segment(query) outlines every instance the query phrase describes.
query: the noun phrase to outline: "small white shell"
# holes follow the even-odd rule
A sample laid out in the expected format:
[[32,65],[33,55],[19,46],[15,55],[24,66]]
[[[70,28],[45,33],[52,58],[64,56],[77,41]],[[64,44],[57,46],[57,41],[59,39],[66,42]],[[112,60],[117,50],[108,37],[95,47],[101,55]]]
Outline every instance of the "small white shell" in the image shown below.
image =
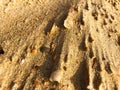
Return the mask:
[[53,72],[50,77],[50,81],[55,81],[60,82],[61,78],[62,80],[63,75],[63,71],[61,70],[57,70]]
[[25,63],[25,59],[22,59],[21,62],[21,64],[24,64]]
[[76,17],[78,17],[77,14],[78,16],[78,12],[76,11],[72,8],[71,8],[65,21],[64,22],[64,26],[68,29],[72,29],[75,23]]

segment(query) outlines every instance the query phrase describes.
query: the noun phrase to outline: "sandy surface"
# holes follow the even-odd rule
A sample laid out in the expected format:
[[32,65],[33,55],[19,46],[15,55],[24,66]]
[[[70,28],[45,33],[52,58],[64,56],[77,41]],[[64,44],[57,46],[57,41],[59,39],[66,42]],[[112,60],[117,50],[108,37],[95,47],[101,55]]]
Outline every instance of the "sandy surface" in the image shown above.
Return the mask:
[[0,0],[0,89],[3,90],[119,90],[120,88],[120,26],[120,0],[58,0]]

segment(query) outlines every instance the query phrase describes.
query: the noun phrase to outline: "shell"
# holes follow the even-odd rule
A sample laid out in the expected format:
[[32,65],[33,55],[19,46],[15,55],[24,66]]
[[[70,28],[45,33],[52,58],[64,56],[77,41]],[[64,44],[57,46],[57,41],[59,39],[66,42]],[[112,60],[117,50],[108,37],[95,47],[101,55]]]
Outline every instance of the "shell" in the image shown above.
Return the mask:
[[57,70],[53,72],[50,77],[50,81],[55,81],[60,82],[63,76],[63,70]]

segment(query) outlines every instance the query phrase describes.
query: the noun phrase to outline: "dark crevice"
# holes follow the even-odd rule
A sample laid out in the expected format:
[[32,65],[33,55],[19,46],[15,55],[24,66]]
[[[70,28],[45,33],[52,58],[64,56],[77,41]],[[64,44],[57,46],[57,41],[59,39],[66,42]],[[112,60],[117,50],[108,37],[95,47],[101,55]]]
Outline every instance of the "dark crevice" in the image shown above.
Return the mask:
[[105,14],[105,18],[108,18],[108,14]]
[[109,20],[109,23],[112,23],[112,20]]
[[118,90],[118,88],[116,84],[114,86],[114,90]]
[[39,68],[40,72],[41,72],[43,77],[45,78],[49,78],[52,71],[52,69],[54,65],[53,57],[52,57],[51,53],[47,53],[45,57],[45,61],[44,62]]
[[64,71],[68,70],[67,69],[66,66],[63,66]]
[[98,59],[94,58],[93,61],[92,68],[94,68],[95,67],[96,61]]
[[88,10],[89,10],[89,7],[87,2],[86,1],[85,9]]
[[81,12],[79,21],[81,25],[84,25],[85,24],[83,18],[83,12]]
[[102,81],[102,80],[101,76],[99,72],[95,72],[95,75],[93,81],[93,85],[95,89],[95,90],[99,90],[99,87]]
[[92,37],[90,36],[92,35],[89,35],[88,40],[91,44],[93,41]]
[[97,58],[96,62],[97,60],[95,70],[99,72],[101,71],[101,68],[99,60]]
[[93,16],[95,20],[98,20],[98,12],[96,10],[92,12],[92,16]]
[[52,28],[52,27],[54,23],[54,19],[50,20],[44,30],[46,36],[48,33],[49,33]]
[[65,13],[61,13],[63,14],[59,16],[55,22],[56,25],[60,28],[65,28],[64,25],[64,21],[67,17],[68,15],[68,11]]
[[115,7],[116,7],[116,3],[114,2],[111,4]]
[[74,84],[75,90],[88,90],[87,87],[89,83],[89,72],[87,62],[86,60],[83,60],[80,64],[78,69],[74,75],[71,79],[72,83]]
[[108,32],[108,37],[111,38],[110,32],[109,34]]
[[[51,48],[44,47],[44,44],[40,49],[40,51],[47,53],[46,54],[44,63],[41,65],[39,69],[42,73],[44,78],[49,78],[52,72],[56,70],[59,64],[60,57],[60,53],[61,54],[64,41],[65,32],[63,31],[61,31],[58,35],[56,39],[55,37],[55,42],[58,42],[56,43],[55,44],[55,50],[53,52],[50,50]],[[54,45],[54,42],[53,43]]]
[[106,60],[104,56],[103,55],[102,60]]
[[81,43],[80,42],[79,49],[83,51],[87,51],[87,48],[85,42],[85,36],[84,36]]
[[12,88],[15,84],[14,80],[13,82],[12,80],[9,86],[11,90]]
[[[21,83],[18,89],[16,90],[23,90],[28,78],[29,78],[31,71],[30,72],[26,72],[26,73],[22,81],[21,82]],[[32,70],[32,69],[31,68],[31,70]]]
[[90,48],[89,55],[90,58],[93,58],[94,56],[94,54],[92,48]]
[[4,51],[1,45],[0,47],[0,54],[4,54]]
[[107,23],[104,19],[103,21],[103,25],[107,25]]
[[64,62],[66,63],[67,62],[68,54],[66,54],[64,58]]
[[111,65],[107,62],[105,66],[105,69],[108,73],[109,74],[113,73],[112,72],[110,66]]
[[74,10],[78,12],[78,7],[76,6],[74,6]]
[[48,53],[50,50],[51,49],[45,46],[41,46],[40,49],[41,52],[44,53]]
[[57,56],[57,62],[56,60],[55,64],[53,68],[53,71],[57,69],[57,67],[59,67],[60,56],[62,51],[64,41],[65,37],[65,32],[64,31],[60,32],[60,33],[57,38],[56,40],[58,41],[56,41],[57,43],[54,53],[53,51],[53,56]]
[[120,36],[118,36],[118,41],[117,42],[120,47]]
[[98,72],[102,71],[101,70],[101,68],[99,60],[95,57],[93,60],[92,68],[93,68]]
[[112,19],[113,20],[114,20],[114,16],[110,15]]

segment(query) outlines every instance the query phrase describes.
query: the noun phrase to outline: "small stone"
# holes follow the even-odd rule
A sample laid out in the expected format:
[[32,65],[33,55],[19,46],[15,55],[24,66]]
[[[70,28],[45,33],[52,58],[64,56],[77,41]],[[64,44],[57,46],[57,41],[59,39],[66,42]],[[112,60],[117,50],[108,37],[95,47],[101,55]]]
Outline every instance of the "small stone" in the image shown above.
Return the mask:
[[31,50],[31,54],[33,55],[37,53],[37,49],[35,48]]
[[50,77],[50,81],[55,81],[60,82],[63,76],[63,71],[61,70],[57,70],[53,72]]
[[44,84],[45,86],[49,85],[49,82],[45,81]]

